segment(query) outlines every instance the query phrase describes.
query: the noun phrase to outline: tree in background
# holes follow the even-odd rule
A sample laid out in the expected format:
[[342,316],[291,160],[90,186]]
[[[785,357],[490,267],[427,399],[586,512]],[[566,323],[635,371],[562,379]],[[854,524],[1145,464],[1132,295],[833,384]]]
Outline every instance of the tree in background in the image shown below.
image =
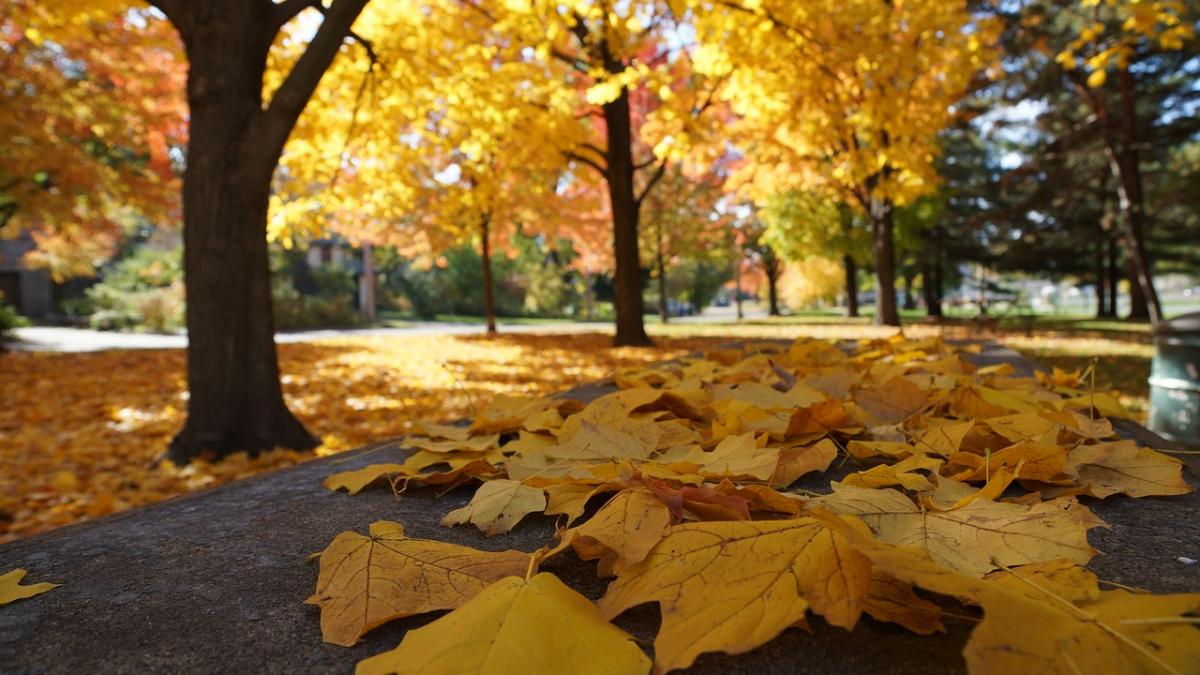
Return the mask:
[[[765,226],[763,240],[787,262],[796,263],[814,258],[840,259],[843,271],[842,277],[848,317],[859,316],[857,273],[859,261],[869,258],[870,242],[868,229],[856,224],[856,214],[847,205],[838,203],[816,192],[795,189],[769,196],[758,214]],[[790,274],[803,273],[803,267],[786,266]]]
[[965,2],[890,3],[829,1],[798,3],[783,2],[725,3],[716,11],[698,12],[697,71],[730,79],[721,95],[741,118],[736,133],[749,160],[742,181],[759,184],[759,193],[767,195],[794,188],[822,191],[829,199],[850,203],[867,215],[872,227],[878,303],[875,322],[898,326],[895,298],[894,208],[936,188],[937,133],[953,121],[954,107],[980,72],[993,63],[992,41],[997,28],[988,21],[977,21]]
[[[1188,14],[1185,3],[1174,0],[1145,1],[1129,0],[1083,0],[1075,11],[1065,11],[1046,18],[1052,22],[1070,22],[1069,34],[1072,38],[1057,55],[1056,61],[1063,66],[1068,82],[1094,114],[1109,166],[1115,181],[1125,245],[1137,285],[1145,301],[1146,316],[1154,325],[1162,320],[1162,306],[1155,288],[1145,241],[1149,225],[1142,167],[1143,127],[1139,122],[1138,101],[1142,93],[1138,85],[1136,71],[1159,50],[1178,50],[1194,37],[1195,7]],[[1109,83],[1109,71],[1114,74],[1114,81]]]
[[170,152],[187,142],[186,113],[183,97],[186,72],[179,58],[180,45],[169,25],[145,10],[114,11],[92,2],[93,12],[81,16],[84,4],[14,0],[0,9],[0,134],[6,141],[0,156],[0,236],[22,231],[30,233],[38,246],[28,257],[31,264],[48,268],[55,277],[91,276],[98,264],[115,252],[124,232],[141,220],[172,227],[179,207],[177,164]]

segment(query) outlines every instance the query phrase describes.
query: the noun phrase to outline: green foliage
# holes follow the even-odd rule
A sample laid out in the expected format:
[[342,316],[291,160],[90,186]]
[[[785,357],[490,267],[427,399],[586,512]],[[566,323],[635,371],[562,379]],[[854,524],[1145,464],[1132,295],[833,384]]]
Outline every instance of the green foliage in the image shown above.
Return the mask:
[[682,295],[697,308],[702,308],[711,304],[718,294],[722,286],[731,279],[731,270],[729,266],[705,261],[684,260],[679,266],[671,283],[682,288]]
[[161,249],[144,246],[135,249],[128,255],[102,270],[102,282],[88,289],[86,295],[91,313],[89,321],[92,328],[102,330],[145,330],[157,332],[169,332],[181,329],[184,325],[185,309],[184,289],[182,275],[182,248]]
[[13,328],[24,326],[28,323],[26,319],[18,313],[14,307],[4,302],[4,296],[0,292],[0,341],[6,339]]
[[272,281],[272,305],[276,329],[282,330],[296,330],[316,328],[353,326],[359,319],[354,303],[357,291],[357,279],[354,271],[340,266],[326,265],[314,268],[309,266],[302,251],[279,251],[274,254]]

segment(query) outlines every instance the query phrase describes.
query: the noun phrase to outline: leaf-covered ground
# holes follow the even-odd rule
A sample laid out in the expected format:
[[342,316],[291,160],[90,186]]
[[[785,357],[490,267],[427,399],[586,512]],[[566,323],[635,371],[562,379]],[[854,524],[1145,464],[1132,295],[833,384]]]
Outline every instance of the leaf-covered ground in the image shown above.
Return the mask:
[[[155,461],[183,422],[186,405],[183,351],[118,351],[86,354],[0,353],[0,542],[225,482],[312,457],[312,453],[272,452],[255,459],[240,456],[218,464],[199,463],[181,468]],[[617,368],[672,358],[737,337],[869,337],[891,332],[864,326],[804,326],[769,324],[741,326],[653,326],[659,343],[654,349],[609,349],[607,335],[505,335],[489,340],[476,337],[415,337],[361,338],[279,347],[288,404],[324,442],[317,454],[329,454],[409,432],[414,420],[450,420],[469,417],[495,393],[536,395],[550,393],[611,375]],[[1143,410],[1151,347],[1108,339],[1048,336],[1014,339],[1014,346],[1054,366],[1085,369],[1097,355],[1097,387],[1121,391],[1123,404]],[[909,333],[932,333],[931,329],[919,328]]]
[[[979,617],[963,653],[971,675],[1011,673],[1200,673],[1200,634],[1195,626],[1200,593],[1161,595],[1110,589],[1086,565],[1096,555],[1088,531],[1105,525],[1089,505],[1110,497],[1172,497],[1192,492],[1178,459],[1118,437],[1112,420],[1130,416],[1086,371],[1021,374],[1010,364],[972,366],[978,345],[896,337],[847,343],[803,339],[790,343],[754,341],[616,375],[616,390],[589,401],[498,395],[465,426],[418,424],[402,463],[382,462],[328,476],[325,487],[354,494],[371,486],[396,491],[480,481],[468,505],[444,513],[443,526],[472,525],[488,536],[506,533],[529,514],[557,516],[556,533],[537,551],[488,552],[432,539],[408,538],[402,523],[382,521],[339,534],[321,555],[315,591],[307,602],[320,606],[323,640],[347,647],[384,622],[436,610],[454,610],[405,635],[398,647],[358,662],[358,675],[406,673],[498,672],[594,672],[642,675],[652,670],[647,648],[606,622],[637,606],[657,603],[661,619],[652,648],[653,673],[687,669],[705,652],[745,653],[814,616],[851,631],[864,615],[926,635],[942,630],[943,609],[913,589],[963,601],[949,615]],[[595,604],[539,567],[569,549],[613,580]]]

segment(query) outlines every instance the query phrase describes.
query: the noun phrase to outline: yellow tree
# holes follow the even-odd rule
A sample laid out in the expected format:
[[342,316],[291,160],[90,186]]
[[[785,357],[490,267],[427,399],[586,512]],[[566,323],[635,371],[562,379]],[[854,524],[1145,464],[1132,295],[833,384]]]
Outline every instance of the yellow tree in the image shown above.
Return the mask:
[[[1137,85],[1130,65],[1155,50],[1177,50],[1194,37],[1195,8],[1189,22],[1185,3],[1177,0],[1081,0],[1070,2],[1053,16],[1041,18],[1051,22],[1066,22],[1072,39],[1057,56],[1057,61],[1064,67],[1071,85],[1095,115],[1112,175],[1115,179],[1126,248],[1137,285],[1145,299],[1146,312],[1153,325],[1163,319],[1160,300],[1154,286],[1144,240],[1148,223],[1141,170],[1139,124],[1137,117]],[[1036,30],[1040,27],[1029,21],[1028,29]],[[1108,76],[1111,71],[1115,76],[1111,82]]]
[[356,241],[393,244],[413,255],[429,256],[454,245],[471,242],[479,244],[483,267],[485,313],[490,333],[496,331],[491,261],[495,241],[505,241],[521,227],[554,236],[570,224],[557,187],[569,161],[546,136],[568,139],[587,131],[573,115],[572,100],[550,85],[543,68],[499,40],[489,15],[467,5],[403,0],[369,6],[356,28],[369,39],[372,50],[337,62],[300,121],[285,151],[272,213],[272,236],[333,230]]
[[480,0],[472,6],[495,21],[496,30],[507,42],[519,46],[525,56],[544,65],[552,80],[560,84],[560,95],[574,95],[574,117],[589,134],[545,137],[575,163],[593,169],[607,191],[611,219],[615,285],[616,345],[649,344],[642,320],[643,308],[638,232],[641,207],[664,174],[675,150],[710,106],[713,86],[709,79],[695,74],[687,62],[687,49],[679,39],[681,7],[653,1],[615,2],[608,0],[530,0],[523,2]]
[[980,72],[992,63],[995,27],[975,20],[965,0],[930,1],[824,0],[746,2],[730,0],[694,4],[698,37],[697,70],[729,80],[720,93],[742,120],[733,131],[749,161],[735,182],[760,198],[788,189],[806,189],[855,206],[869,217],[872,228],[878,302],[875,322],[898,326],[894,281],[893,208],[935,189],[938,179],[934,164],[938,151],[937,133],[952,121],[955,104]]

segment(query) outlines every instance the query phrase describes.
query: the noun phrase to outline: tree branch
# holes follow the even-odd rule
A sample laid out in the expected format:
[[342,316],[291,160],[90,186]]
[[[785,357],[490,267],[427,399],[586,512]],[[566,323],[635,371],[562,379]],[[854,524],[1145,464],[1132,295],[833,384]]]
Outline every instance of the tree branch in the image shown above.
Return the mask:
[[325,18],[305,50],[271,99],[267,107],[252,120],[247,136],[263,149],[261,156],[268,166],[250,168],[270,170],[274,166],[295,123],[351,30],[352,25],[369,0],[335,0],[324,12]]
[[601,164],[587,157],[571,151],[563,151],[563,155],[568,159],[582,163],[593,168],[603,176],[607,176],[607,168]]
[[272,20],[274,29],[276,32],[305,9],[312,7],[322,10],[324,9],[318,0],[285,0],[274,6]]
[[667,164],[667,160],[663,159],[659,164],[655,172],[651,175],[646,184],[643,188],[640,194],[635,197],[635,204],[639,206],[655,186],[664,176]]

